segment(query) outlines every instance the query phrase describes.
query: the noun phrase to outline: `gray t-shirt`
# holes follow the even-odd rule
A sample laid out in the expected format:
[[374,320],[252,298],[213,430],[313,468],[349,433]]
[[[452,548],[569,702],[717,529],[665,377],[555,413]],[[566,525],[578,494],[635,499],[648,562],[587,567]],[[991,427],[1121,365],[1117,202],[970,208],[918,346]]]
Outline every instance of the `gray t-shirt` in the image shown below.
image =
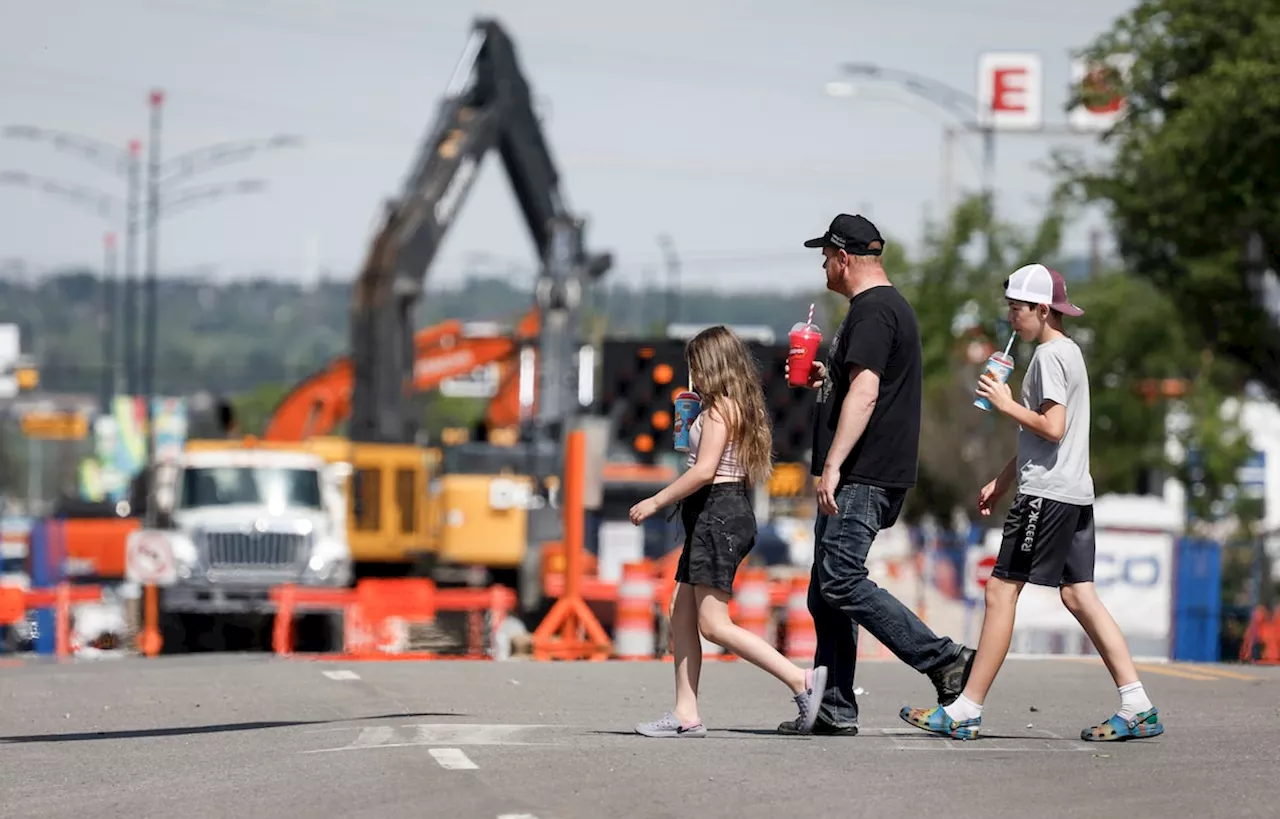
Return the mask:
[[1094,499],[1094,486],[1090,471],[1090,396],[1087,370],[1081,350],[1073,340],[1065,337],[1037,345],[1022,385],[1021,400],[1028,409],[1037,410],[1044,400],[1051,400],[1066,407],[1065,433],[1059,443],[1048,441],[1021,427],[1018,439],[1018,492],[1074,505],[1090,505]]

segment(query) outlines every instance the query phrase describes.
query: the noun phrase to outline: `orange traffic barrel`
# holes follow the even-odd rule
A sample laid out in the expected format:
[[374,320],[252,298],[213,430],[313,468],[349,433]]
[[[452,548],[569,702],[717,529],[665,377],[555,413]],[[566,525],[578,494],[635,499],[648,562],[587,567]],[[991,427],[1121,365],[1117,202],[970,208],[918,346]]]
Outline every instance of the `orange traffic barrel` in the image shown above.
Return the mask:
[[786,656],[793,661],[813,661],[816,655],[817,642],[815,625],[808,607],[808,594],[809,578],[805,576],[798,576],[793,579],[787,606],[786,623]]
[[771,613],[767,571],[757,568],[748,568],[741,571],[741,583],[735,594],[737,613],[736,621],[742,628],[763,639],[768,640],[769,625]]
[[655,593],[653,577],[647,564],[640,562],[632,562],[622,565],[622,579],[617,588],[616,622],[614,632],[615,656],[619,659],[652,659],[655,654]]

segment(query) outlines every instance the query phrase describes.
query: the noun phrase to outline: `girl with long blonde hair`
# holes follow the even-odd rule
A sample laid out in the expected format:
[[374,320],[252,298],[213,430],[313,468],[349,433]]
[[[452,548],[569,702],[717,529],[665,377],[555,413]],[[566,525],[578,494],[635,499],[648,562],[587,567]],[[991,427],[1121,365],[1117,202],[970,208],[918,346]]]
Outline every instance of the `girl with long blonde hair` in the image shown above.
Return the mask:
[[728,608],[738,567],[755,545],[757,530],[750,490],[768,479],[772,469],[772,432],[756,363],[741,338],[722,325],[702,330],[686,347],[691,386],[701,399],[701,410],[690,428],[690,447],[686,471],[667,487],[630,508],[630,520],[637,525],[671,503],[680,503],[685,538],[675,577],[677,584],[671,615],[676,691],[675,708],[657,720],[635,726],[638,733],[653,737],[701,737],[707,734],[698,713],[697,692],[702,659],[701,636],[774,675],[791,689],[800,713],[801,734],[810,732],[816,719],[827,675],[825,666],[807,670],[793,663],[763,639],[731,622]]

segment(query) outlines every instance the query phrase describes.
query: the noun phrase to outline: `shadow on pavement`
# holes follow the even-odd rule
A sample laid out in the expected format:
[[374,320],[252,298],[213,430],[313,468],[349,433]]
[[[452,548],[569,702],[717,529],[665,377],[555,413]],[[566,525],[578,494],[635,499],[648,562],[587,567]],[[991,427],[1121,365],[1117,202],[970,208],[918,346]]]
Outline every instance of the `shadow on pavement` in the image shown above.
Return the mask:
[[[735,734],[747,736],[762,736],[777,737],[785,739],[793,739],[797,737],[779,734],[776,729],[766,728],[757,729],[739,728],[709,728],[706,736],[701,738],[725,738],[729,734]],[[619,730],[615,731],[603,730],[595,730],[588,733],[604,736],[632,736],[645,739],[652,739],[649,737],[644,737],[633,730]],[[812,738],[810,737],[798,737],[801,738]]]
[[69,742],[83,741],[181,736],[251,731],[275,728],[335,724],[373,720],[384,720],[417,717],[461,717],[467,715],[455,713],[420,712],[378,715],[325,720],[267,721],[143,729],[0,737],[0,744]]

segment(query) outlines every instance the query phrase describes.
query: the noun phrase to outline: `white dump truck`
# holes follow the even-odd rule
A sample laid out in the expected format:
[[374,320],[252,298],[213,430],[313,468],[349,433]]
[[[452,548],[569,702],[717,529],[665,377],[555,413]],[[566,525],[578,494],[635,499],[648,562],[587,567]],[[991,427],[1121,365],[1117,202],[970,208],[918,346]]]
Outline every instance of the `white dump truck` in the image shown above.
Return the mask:
[[[188,447],[176,460],[156,465],[153,497],[161,527],[168,530],[177,582],[160,590],[161,627],[165,652],[225,647],[238,637],[250,637],[253,643],[269,645],[274,608],[268,593],[273,586],[287,583],[344,588],[352,583],[352,559],[347,537],[344,484],[349,472],[346,464],[331,464],[313,453],[245,447],[229,440],[224,448],[205,440],[197,447]],[[340,614],[311,614],[297,618],[297,647],[301,650],[333,650],[339,646],[342,634]]]

